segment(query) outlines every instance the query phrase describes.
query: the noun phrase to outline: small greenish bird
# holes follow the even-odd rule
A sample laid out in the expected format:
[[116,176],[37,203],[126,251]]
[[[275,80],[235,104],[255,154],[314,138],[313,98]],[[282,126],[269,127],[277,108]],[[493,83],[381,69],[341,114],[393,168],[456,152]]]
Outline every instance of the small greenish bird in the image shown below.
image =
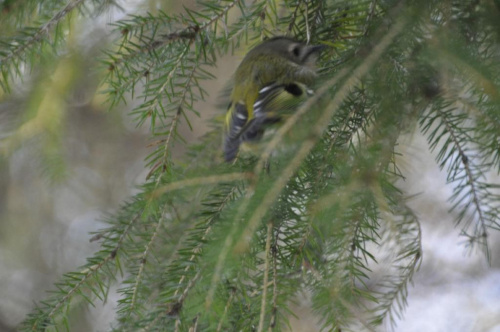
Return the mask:
[[311,45],[286,37],[275,37],[261,43],[248,52],[237,69],[234,78],[234,86],[230,97],[231,101],[228,108],[225,121],[224,156],[225,160],[229,162],[235,159],[242,143],[255,143],[262,139],[266,128],[281,121],[294,110],[296,105],[307,96],[312,94],[312,90],[308,87],[314,82],[317,75],[316,70],[316,63],[320,53],[325,47],[324,45]]

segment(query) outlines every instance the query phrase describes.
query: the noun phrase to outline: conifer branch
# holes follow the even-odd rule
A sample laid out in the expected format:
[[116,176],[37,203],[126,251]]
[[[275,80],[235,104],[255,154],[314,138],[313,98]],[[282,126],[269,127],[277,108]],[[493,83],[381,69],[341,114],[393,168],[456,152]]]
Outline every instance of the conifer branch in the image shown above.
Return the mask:
[[[211,285],[207,293],[205,300],[205,306],[208,310],[212,304],[215,293],[216,288],[219,281],[221,277],[224,262],[233,244],[236,233],[238,229],[237,224],[240,220],[242,215],[247,208],[249,203],[249,199],[244,199],[238,210],[234,219],[234,223],[229,234],[226,237],[219,255],[215,266],[214,271],[212,278]],[[247,188],[245,198],[253,196],[253,187]]]
[[369,12],[366,18],[363,35],[366,36],[368,32],[368,27],[369,29],[370,24],[369,24],[374,16],[374,14],[376,10],[377,4],[377,0],[372,0],[370,4]]
[[131,299],[128,310],[128,316],[130,316],[134,310],[137,299],[139,288],[139,286],[142,281],[145,265],[146,265],[148,256],[156,239],[160,229],[162,226],[162,222],[164,218],[163,213],[159,218],[156,226],[151,236],[149,241],[145,247],[142,255],[139,262],[139,269],[137,274],[135,278],[135,282],[132,288],[132,294]]
[[[183,112],[183,105],[186,99],[187,92],[189,89],[195,73],[197,66],[193,66],[193,68],[190,73],[187,81],[184,88],[181,98],[177,101],[179,106],[178,105],[177,111],[172,121],[168,130],[168,134],[164,144],[164,149],[162,153],[162,157],[160,162],[155,165],[151,170],[148,176],[154,172],[156,168],[161,167],[162,169],[162,173],[166,172],[167,168],[167,164],[171,140],[174,132],[176,132],[180,116]],[[170,80],[170,76],[164,86],[160,89],[160,93],[163,93],[163,89]],[[158,186],[162,177],[160,175],[157,180],[156,186]],[[188,45],[186,49],[189,49],[189,45]],[[175,72],[175,69],[171,72],[171,73]],[[178,59],[181,60],[182,56]],[[157,108],[154,105],[153,108]]]
[[[126,61],[127,61],[141,53],[152,51],[163,46],[165,46],[175,41],[184,40],[188,40],[190,45],[196,37],[196,36],[224,17],[236,4],[240,3],[241,0],[234,0],[226,6],[218,13],[214,15],[200,25],[194,23],[181,30],[162,35],[159,39],[153,41],[147,45],[137,49],[137,53],[130,53],[125,56],[116,59],[111,64],[112,68]],[[129,28],[123,26],[122,33],[125,34],[129,32]],[[140,30],[141,26],[140,25],[133,28],[137,28]]]
[[304,1],[305,0],[300,0],[297,2],[299,3],[295,5],[295,8],[292,14],[289,25],[288,26],[288,33],[291,33],[295,24],[297,17],[298,11]]
[[[125,239],[128,235],[131,228],[140,217],[140,214],[138,214],[133,218],[132,218],[123,231],[118,240],[114,248],[102,261],[97,264],[90,266],[82,271],[80,272],[83,274],[81,279],[69,289],[67,290],[65,295],[54,304],[50,312],[45,316],[49,319],[52,319],[55,314],[71,299],[76,292],[80,291],[80,289],[94,274],[102,269],[107,263],[115,258]],[[38,321],[35,321],[32,327],[33,331],[39,330]]]
[[[200,252],[204,242],[205,242],[212,229],[211,225],[207,227],[198,245],[192,250],[192,254],[189,259],[188,262],[193,262]],[[238,188],[234,186],[224,198],[221,203],[218,207],[216,213],[220,213],[225,207],[228,203]],[[181,285],[186,277],[184,273],[178,283],[180,285]],[[190,267],[188,264],[184,270],[184,272],[187,272]],[[179,289],[177,289],[174,294],[174,297],[177,296]]]
[[[183,111],[182,106],[179,105],[177,108],[177,111],[173,118],[169,128],[167,137],[164,144],[164,148],[162,154],[161,160],[156,163],[151,169],[146,178],[148,178],[161,166],[161,174],[166,172],[167,170],[168,159],[170,144],[171,139],[173,135],[172,134],[177,130],[177,126],[181,115]],[[156,186],[158,186],[162,178],[161,176],[157,176]]]
[[[398,206],[392,206],[393,212],[397,215],[399,220],[394,220],[395,228],[389,227],[386,238],[396,238],[396,249],[393,249],[396,253],[392,268],[396,270],[396,275],[387,275],[381,285],[383,291],[381,292],[382,296],[379,300],[377,307],[379,311],[378,315],[374,318],[373,323],[380,324],[387,316],[393,326],[395,325],[395,318],[400,317],[407,305],[406,299],[408,294],[408,287],[412,281],[414,275],[419,268],[422,258],[422,248],[421,239],[422,235],[420,223],[410,209],[402,202],[397,202]],[[390,242],[386,239],[385,243]]]
[[10,51],[8,55],[0,58],[0,63],[3,67],[6,62],[20,55],[27,49],[31,47],[40,42],[43,38],[49,34],[53,26],[59,23],[59,21],[65,17],[74,9],[86,0],[73,0],[65,6],[62,10],[58,12],[47,22],[38,28],[35,33],[22,43],[20,43],[17,47]]
[[169,183],[156,189],[151,192],[150,197],[152,198],[156,198],[166,193],[188,187],[222,183],[223,182],[231,182],[245,180],[249,180],[253,178],[253,173],[247,172],[245,173],[230,173],[226,174],[218,175],[205,176],[187,179]]
[[[152,99],[152,105],[148,107],[148,113],[150,113],[154,110],[160,105],[161,101],[164,96],[169,85],[177,73],[177,71],[180,67],[190,49],[191,43],[187,43],[182,51],[177,57],[176,61],[164,79],[164,83],[160,87],[157,92],[156,97]],[[190,73],[189,78],[189,82],[190,82],[194,73],[196,66],[194,66]],[[182,112],[182,108],[179,106],[177,110],[176,116]],[[190,84],[186,84],[184,91],[186,91]],[[168,137],[165,145],[168,146]],[[177,122],[176,121],[172,121],[172,124]],[[180,102],[179,105],[183,105]],[[185,94],[183,96],[185,99]]]
[[[187,273],[189,269],[193,267],[196,258],[199,257],[202,248],[207,241],[209,235],[213,230],[212,224],[218,216],[232,199],[235,194],[239,191],[238,186],[231,186],[231,188],[218,204],[217,208],[211,212],[211,216],[205,222],[208,226],[204,231],[201,237],[197,242],[196,246],[191,251],[191,255],[188,259],[189,264],[184,264],[186,265],[178,282],[177,285],[182,285],[188,277]],[[182,296],[173,303],[169,300],[167,311],[170,314],[174,314],[180,310],[184,300]],[[194,287],[203,267],[197,272],[198,277],[195,276],[182,291],[186,298],[187,293],[190,288]],[[143,331],[147,331],[151,329],[161,317],[159,314]],[[177,297],[182,288],[177,287],[175,291],[171,297],[173,298]]]
[[258,332],[262,332],[264,327],[267,299],[268,280],[269,274],[269,264],[271,253],[271,245],[272,231],[273,227],[272,222],[269,222],[267,226],[267,232],[265,249],[264,254],[265,255],[264,260],[264,274],[262,286],[262,294],[259,323],[257,330]]
[[[483,241],[498,225],[499,187],[487,179],[492,165],[500,165],[497,137],[498,99],[497,23],[481,15],[485,5],[478,1],[473,8],[450,2],[436,9],[396,0],[397,6],[384,1],[259,0],[248,4],[240,0],[206,0],[196,9],[172,16],[165,13],[137,15],[115,23],[116,48],[105,51],[108,73],[104,80],[112,106],[139,92],[140,105],[131,112],[139,125],[149,123],[154,142],[146,162],[150,172],[136,203],[127,205],[109,221],[112,226],[90,240],[104,239],[101,251],[89,259],[83,271],[66,274],[54,295],[29,317],[24,326],[28,329],[71,328],[67,316],[80,297],[92,305],[95,300],[106,301],[111,280],[121,273],[119,300],[116,331],[183,330],[245,330],[252,326],[257,331],[280,329],[292,312],[288,305],[303,288],[311,292],[313,311],[321,315],[323,328],[373,330],[384,321],[393,321],[405,311],[408,289],[422,259],[420,221],[405,204],[405,196],[393,183],[403,176],[394,159],[396,142],[401,133],[418,119],[432,149],[443,145],[436,158],[441,168],[448,166],[448,182],[453,185],[452,210],[459,209],[455,222],[465,224],[464,233],[474,226],[469,241]],[[234,165],[221,164],[213,157],[220,145],[221,124],[215,119],[215,129],[189,150],[187,159],[173,160],[171,150],[179,139],[178,126],[185,120],[190,127],[196,103],[207,96],[202,81],[215,78],[206,68],[215,64],[220,55],[265,36],[282,34],[301,40],[335,46],[333,50],[322,53],[319,72],[325,83],[287,117],[264,145],[264,152],[255,158],[242,155]],[[19,54],[1,53],[17,66],[32,54],[35,44],[47,45],[51,30],[59,32],[64,17],[53,16],[42,28],[21,31],[26,39],[4,44]],[[460,95],[444,95],[441,85],[431,95],[425,91],[430,82],[444,82],[459,86]],[[389,258],[390,266],[377,286],[372,284],[371,266]],[[455,55],[444,73],[433,67],[449,54]],[[1,59],[1,74],[6,78],[15,67]],[[84,0],[70,0],[67,6],[83,6]],[[455,34],[452,43],[443,43],[450,31]],[[433,105],[424,111],[414,106]],[[269,173],[262,172],[267,161]]]
[[275,329],[277,321],[277,310],[278,286],[277,263],[278,246],[279,234],[279,229],[277,229],[271,249],[271,253],[273,261],[273,281],[272,279],[273,286],[273,290],[272,305],[270,322],[269,326],[269,330]]
[[[304,141],[296,154],[274,182],[271,188],[266,192],[259,205],[249,219],[247,224],[237,242],[237,252],[242,253],[247,251],[252,237],[260,222],[271,206],[285,185],[314,146],[334,114],[340,106],[342,101],[352,88],[370,69],[386,48],[390,45],[392,41],[401,31],[405,25],[404,19],[399,19],[388,31],[372,51],[359,66],[355,68],[324,109],[323,113],[312,129],[313,135]],[[211,305],[217,284],[221,275],[223,264],[234,242],[237,229],[236,222],[225,241],[216,263],[210,289],[207,294],[205,304],[207,308]],[[295,114],[290,117],[275,135],[268,146],[276,142],[276,144],[281,141],[286,131],[283,127],[290,129],[293,126],[287,125],[287,121],[297,121],[301,112],[300,107]],[[243,202],[240,206],[235,218],[237,221],[250,204],[250,199],[253,195],[256,182],[248,188]],[[320,93],[310,99],[317,98],[328,91],[327,88],[333,86],[337,81],[340,73],[327,83]],[[265,150],[255,168],[254,173],[258,176],[264,164]],[[307,102],[302,107],[308,104]]]
[[[167,310],[167,315],[172,316],[177,316],[181,309],[183,305],[184,301],[188,295],[190,290],[195,286],[196,282],[200,277],[203,270],[202,267],[196,274],[189,282],[187,286],[184,289],[182,293],[176,301],[172,305],[171,304]],[[177,292],[173,296],[177,296]]]
[[483,238],[485,242],[486,256],[489,262],[490,260],[489,248],[487,240],[488,233],[487,232],[486,222],[483,215],[483,211],[478,195],[476,184],[477,179],[473,175],[470,165],[470,159],[465,152],[457,136],[456,136],[453,128],[450,124],[447,118],[441,110],[437,110],[437,111],[456,150],[459,156],[465,172],[467,179],[466,183],[470,186],[470,193],[472,196],[472,202],[478,215],[478,217],[481,229],[479,236]]
[[192,327],[189,328],[189,331],[192,332],[190,331],[194,332],[198,331],[199,315],[199,314],[194,318]]
[[220,332],[222,329],[222,327],[225,320],[226,319],[229,308],[233,301],[235,293],[235,291],[236,290],[232,289],[229,297],[224,308],[224,311],[219,321],[216,332]]

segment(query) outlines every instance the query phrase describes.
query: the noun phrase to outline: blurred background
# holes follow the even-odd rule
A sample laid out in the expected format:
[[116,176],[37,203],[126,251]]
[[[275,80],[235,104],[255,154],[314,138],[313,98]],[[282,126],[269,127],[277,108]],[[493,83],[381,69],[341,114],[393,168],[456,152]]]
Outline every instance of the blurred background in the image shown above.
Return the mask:
[[[84,263],[86,258],[99,249],[97,242],[90,242],[91,232],[106,227],[101,221],[103,217],[119,209],[121,203],[136,192],[136,187],[145,181],[148,170],[143,159],[150,153],[148,128],[137,128],[129,114],[136,101],[132,100],[109,111],[102,95],[96,93],[102,73],[86,70],[95,66],[101,46],[108,42],[109,22],[125,16],[127,12],[154,12],[160,9],[170,13],[182,10],[183,6],[193,6],[194,1],[128,1],[120,2],[125,11],[113,11],[96,18],[92,29],[84,29],[88,22],[77,22],[85,32],[71,40],[74,47],[60,62],[50,64],[30,87],[19,83],[11,95],[0,95],[0,332],[16,331],[16,327],[33,308],[36,302],[42,300],[62,274],[75,269]],[[409,291],[408,308],[395,327],[394,331],[481,331],[500,332],[500,253],[499,234],[490,235],[492,263],[489,267],[482,252],[468,250],[453,223],[453,216],[449,214],[450,205],[447,201],[453,189],[446,185],[446,175],[438,169],[423,137],[415,133],[406,137],[400,142],[402,170],[407,179],[397,185],[413,197],[409,202],[421,219],[423,235],[423,262]],[[186,143],[176,143],[175,153],[181,156],[186,145],[196,141],[208,129],[207,120],[225,112],[216,107],[217,97],[241,59],[241,53],[222,59],[212,72],[218,79],[205,85],[210,97],[196,106],[201,116],[192,122],[193,131],[184,123],[181,130]],[[113,309],[118,299],[112,292],[107,303],[75,313],[78,331],[107,331],[113,319]],[[318,331],[319,326],[311,311],[308,297],[305,293],[294,308],[298,318],[291,317],[293,331]],[[33,121],[26,121],[26,117],[33,116],[33,109],[39,110]]]

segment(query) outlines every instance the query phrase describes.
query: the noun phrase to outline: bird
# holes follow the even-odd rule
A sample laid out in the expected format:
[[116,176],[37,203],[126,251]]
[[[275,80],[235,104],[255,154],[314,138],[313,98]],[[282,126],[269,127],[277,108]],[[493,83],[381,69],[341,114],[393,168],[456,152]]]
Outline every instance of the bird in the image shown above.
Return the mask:
[[234,75],[234,82],[224,124],[224,133],[223,152],[225,161],[230,162],[235,160],[242,145],[254,145],[262,139],[266,130],[276,124],[280,123],[291,114],[298,104],[314,92],[310,87],[315,81],[317,74],[316,64],[322,50],[327,47],[323,45],[312,45],[284,36],[278,36],[264,41],[249,51],[238,66]]

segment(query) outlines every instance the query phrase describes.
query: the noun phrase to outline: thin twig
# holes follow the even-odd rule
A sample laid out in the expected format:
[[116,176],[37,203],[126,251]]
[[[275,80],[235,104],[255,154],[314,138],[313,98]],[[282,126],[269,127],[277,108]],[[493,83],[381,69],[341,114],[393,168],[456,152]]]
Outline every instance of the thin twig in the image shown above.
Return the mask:
[[[186,298],[189,292],[194,286],[201,275],[202,270],[204,269],[200,269],[194,277],[194,278],[190,280],[189,284],[187,286],[184,290],[182,294],[176,302],[172,304],[167,313],[167,315],[172,316],[177,316],[183,305],[184,301]],[[179,332],[181,320],[177,317],[175,324],[175,332]],[[158,315],[159,318],[162,315]]]
[[54,25],[55,25],[69,13],[83,2],[86,0],[76,0],[67,4],[62,10],[58,12],[46,23],[39,27],[37,31],[29,38],[27,42],[21,44],[14,50],[0,60],[0,64],[2,64],[17,56],[29,47],[40,41],[45,35],[47,35]]
[[305,16],[306,34],[306,43],[309,44],[310,40],[310,36],[311,34],[309,24],[308,12],[309,8],[308,4],[306,1],[305,10]]
[[301,0],[295,7],[295,9],[292,15],[288,28],[288,33],[291,33],[296,20],[298,11],[300,7],[303,2],[303,0]]
[[265,313],[267,298],[268,281],[269,271],[269,261],[271,244],[272,232],[273,227],[272,222],[269,222],[267,226],[267,232],[265,252],[264,270],[263,285],[260,316],[259,323],[257,331],[262,332],[264,327]]
[[196,332],[198,327],[199,318],[199,314],[194,318],[193,322],[193,326],[190,327],[188,331],[191,332]]
[[[193,253],[189,259],[189,263],[190,262],[194,261],[200,251],[203,244],[210,233],[213,227],[209,226],[205,231],[202,238],[200,242],[192,251]],[[233,187],[231,191],[226,196],[220,205],[217,212],[223,211],[222,210],[231,197],[237,189],[237,187]],[[162,315],[157,315],[155,319],[149,324],[141,330],[143,332],[148,331],[155,325],[158,320],[162,318]],[[184,270],[184,273],[177,284],[181,285],[186,277],[186,273],[189,269],[192,266],[188,264]],[[179,293],[180,287],[174,292],[174,298]]]
[[[383,306],[383,311],[380,315],[386,316],[388,314],[392,324],[394,321],[393,313],[395,304],[402,310],[406,305],[406,300],[399,300],[407,294],[407,285],[412,282],[413,274],[418,270],[422,260],[421,239],[422,234],[421,230],[420,223],[416,217],[407,206],[403,204],[402,206],[411,214],[411,222],[415,227],[411,229],[417,234],[411,241],[407,239],[398,240],[399,245],[403,248],[397,252],[395,262],[397,262],[409,258],[411,253],[413,253],[415,248],[418,250],[412,255],[409,263],[402,267],[399,265],[394,265],[400,272],[401,277],[396,282],[390,281],[391,284],[397,286],[391,291],[386,294],[385,299],[388,299],[389,303]],[[394,230],[400,235],[403,232],[409,232],[404,230],[404,224],[409,224],[405,219],[397,225],[398,229]],[[397,312],[394,314],[399,317]]]
[[479,235],[484,238],[485,244],[486,256],[489,263],[490,261],[490,256],[488,244],[487,239],[488,235],[487,231],[486,222],[484,219],[482,208],[480,204],[475,183],[476,180],[473,175],[470,165],[469,158],[466,154],[461,145],[446,117],[442,111],[438,111],[439,114],[445,126],[454,145],[457,149],[466,174],[468,180],[467,183],[470,186],[472,195],[472,201],[477,211],[482,232],[483,233]]
[[271,251],[273,260],[273,293],[272,304],[271,317],[270,321],[269,330],[270,330],[276,326],[277,318],[277,305],[278,289],[277,266],[278,243],[279,237],[279,228],[278,228],[275,235],[274,241],[272,245]]
[[[193,262],[197,255],[200,251],[203,243],[204,243],[212,229],[210,225],[205,231],[201,239],[199,244],[192,250],[193,253],[190,258],[188,262]],[[233,188],[230,192],[224,199],[222,203],[219,207],[217,211],[218,212],[222,211],[223,208],[233,194],[237,187],[233,187]],[[183,284],[182,283],[186,276],[184,274],[179,281],[179,284]],[[189,270],[190,265],[187,265],[184,271],[187,272],[188,268]],[[176,296],[178,292],[178,290],[177,289],[173,296]]]
[[220,332],[222,330],[222,326],[225,319],[227,315],[227,313],[232,302],[236,291],[233,288],[227,302],[226,303],[223,314],[220,319],[219,322],[216,332]]
[[[101,262],[83,270],[81,273],[85,273],[82,279],[72,287],[66,295],[57,302],[47,316],[47,317],[51,318],[72,296],[95,272],[100,270],[103,266],[111,260],[115,258],[124,240],[132,226],[140,217],[141,214],[139,213],[132,219],[130,221],[119,238],[115,247]],[[37,330],[37,326],[35,322],[32,328],[33,330]]]
[[245,196],[242,203],[238,209],[230,232],[226,238],[224,242],[220,253],[218,257],[213,276],[212,275],[211,286],[208,291],[205,301],[205,308],[209,308],[211,306],[217,285],[221,277],[223,265],[230,250],[234,239],[238,230],[238,225],[243,214],[246,211],[254,192],[254,185],[251,183],[249,187],[247,188]]
[[172,42],[180,40],[188,40],[190,43],[194,41],[197,35],[208,27],[227,14],[229,10],[242,0],[235,0],[226,6],[219,14],[215,15],[201,25],[195,25],[197,24],[190,25],[183,29],[178,31],[175,31],[171,33],[162,35],[160,39],[152,41],[151,43],[142,47],[138,49],[136,53],[131,53],[123,56],[123,57],[115,59],[114,60],[111,65],[113,67],[121,63],[125,62],[134,57],[138,54],[151,51],[166,45]]
[[[171,305],[169,309],[169,313],[173,315],[173,309],[179,310],[180,309],[179,305],[182,305],[182,302],[187,294],[188,289],[192,288],[200,275],[201,269],[200,270],[195,277],[191,280],[189,284],[183,292],[184,298],[182,296],[177,300],[175,304]],[[210,225],[205,231],[203,236],[199,244],[192,251],[193,253],[189,259],[189,262],[191,262],[195,259],[212,228]],[[222,211],[223,208],[233,194],[237,187],[233,187],[229,194],[225,197],[222,203],[218,208],[218,212]],[[141,331],[148,331],[159,319],[162,315],[158,315],[147,327]],[[186,274],[185,274],[183,274],[180,279],[178,283],[180,286],[186,278]],[[180,289],[179,287],[175,292],[173,296],[175,297],[179,293]],[[184,273],[188,271],[191,265],[187,265],[185,269],[184,268]],[[177,320],[176,325],[177,327]]]
[[243,173],[232,173],[219,175],[205,176],[187,179],[169,183],[156,189],[150,193],[150,198],[156,198],[165,193],[186,188],[192,186],[206,185],[215,184],[223,182],[230,182],[242,180],[248,180],[253,178],[253,174],[249,172]]
[[356,317],[356,318],[361,325],[366,329],[366,331],[372,332],[376,332],[376,330],[373,326],[373,324],[370,324],[363,316],[359,308],[353,305],[344,299],[340,296],[337,298],[344,308],[345,308],[351,313],[352,317]]
[[190,291],[194,286],[196,282],[200,277],[203,270],[202,268],[201,268],[192,279],[191,279],[179,298],[178,298],[176,302],[171,305],[168,312],[166,313],[170,316],[174,316],[177,315],[181,308]]
[[[190,83],[197,67],[194,66],[189,77],[188,82],[184,85],[183,95],[181,99],[179,99],[177,110],[175,115],[171,122],[167,137],[164,144],[164,150],[162,159],[157,164],[153,166],[150,172],[148,173],[147,178],[151,176],[157,167],[163,166],[165,172],[166,165],[166,161],[170,145],[170,141],[173,136],[172,133],[176,130],[179,120],[180,116],[183,112],[182,105],[183,102]],[[153,103],[149,108],[150,111],[156,108],[161,102],[163,93],[167,87],[175,73],[178,67],[181,63],[184,58],[184,56],[189,50],[191,44],[187,44],[183,52],[178,58],[174,66],[167,76],[164,83],[158,91]],[[159,176],[155,185],[158,186],[162,176]]]
[[147,257],[157,236],[162,225],[163,218],[163,213],[159,218],[159,219],[150,240],[145,247],[144,251],[141,257],[139,270],[136,276],[131,299],[128,311],[129,311],[128,315],[130,315],[134,309],[136,303],[138,290],[140,282],[141,282],[145,266],[147,261]]
[[375,12],[377,0],[373,0],[370,5],[369,13],[368,14],[365,22],[365,26],[364,30],[363,35],[366,36],[368,32],[369,23],[371,20]]

